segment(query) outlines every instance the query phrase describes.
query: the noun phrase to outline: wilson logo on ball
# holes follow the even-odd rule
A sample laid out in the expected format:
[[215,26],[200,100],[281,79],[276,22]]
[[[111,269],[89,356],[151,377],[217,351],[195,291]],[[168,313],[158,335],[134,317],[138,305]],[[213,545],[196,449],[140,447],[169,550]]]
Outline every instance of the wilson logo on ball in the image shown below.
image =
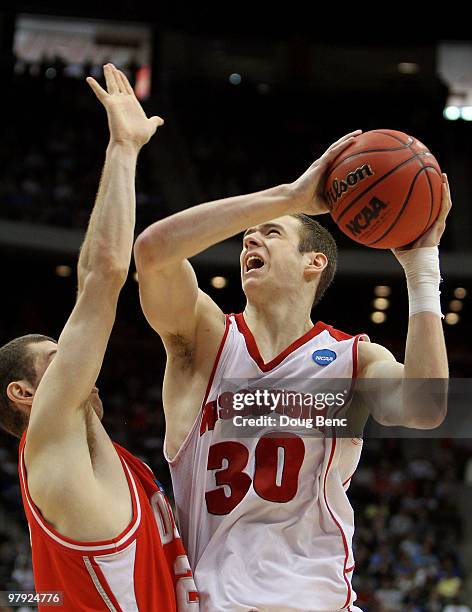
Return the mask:
[[361,181],[365,180],[366,178],[375,174],[369,164],[364,164],[364,165],[351,172],[349,172],[344,180],[340,180],[336,177],[332,182],[331,186],[325,193],[325,197],[330,207],[333,207],[344,195],[347,191]]
[[372,222],[377,218],[383,209],[387,208],[387,204],[375,197],[373,197],[366,206],[347,223],[345,227],[349,232],[355,236],[357,236],[362,233],[362,231],[369,227]]

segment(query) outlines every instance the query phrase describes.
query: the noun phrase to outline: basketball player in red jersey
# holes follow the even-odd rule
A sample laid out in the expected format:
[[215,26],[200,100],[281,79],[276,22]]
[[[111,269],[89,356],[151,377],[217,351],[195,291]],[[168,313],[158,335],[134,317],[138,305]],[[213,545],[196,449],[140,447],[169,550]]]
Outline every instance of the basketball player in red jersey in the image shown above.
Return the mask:
[[[351,580],[354,564],[352,552],[353,515],[345,492],[359,460],[362,440],[290,436],[275,438],[269,427],[257,437],[225,436],[222,398],[225,381],[239,379],[246,381],[339,378],[386,378],[401,381],[410,378],[448,378],[448,367],[440,312],[438,246],[450,205],[447,178],[443,175],[443,199],[439,219],[410,249],[394,253],[405,269],[409,293],[410,313],[404,364],[398,363],[386,348],[369,342],[362,334],[352,337],[321,322],[312,325],[311,311],[333,278],[336,262],[336,245],[327,231],[308,217],[328,211],[321,192],[326,171],[332,160],[351,144],[360,132],[354,132],[338,140],[295,183],[278,186],[261,192],[207,203],[182,211],[150,226],[137,239],[135,250],[142,306],[147,319],[163,340],[168,357],[163,389],[166,430],[165,450],[171,469],[182,534],[201,599],[201,610],[217,612],[357,610]],[[200,289],[188,258],[245,229],[240,260],[242,285],[248,302],[243,314],[225,316],[216,303]],[[427,411],[403,403],[401,393],[394,393],[371,413],[381,424],[432,429],[444,419],[445,406],[427,407]]]
[[92,78],[86,79],[107,113],[110,135],[101,182],[78,263],[78,294],[76,303],[57,343],[46,336],[33,335],[17,338],[0,349],[0,369],[2,385],[1,423],[4,429],[21,439],[19,469],[23,502],[30,529],[35,586],[38,592],[63,592],[63,609],[156,612],[198,610],[198,598],[186,555],[167,500],[149,468],[130,453],[111,441],[102,424],[103,409],[96,384],[115,317],[119,293],[127,278],[132,248],[135,219],[135,169],[139,151],[163,122],[159,117],[147,118],[124,74],[109,63],[104,68],[107,92]]

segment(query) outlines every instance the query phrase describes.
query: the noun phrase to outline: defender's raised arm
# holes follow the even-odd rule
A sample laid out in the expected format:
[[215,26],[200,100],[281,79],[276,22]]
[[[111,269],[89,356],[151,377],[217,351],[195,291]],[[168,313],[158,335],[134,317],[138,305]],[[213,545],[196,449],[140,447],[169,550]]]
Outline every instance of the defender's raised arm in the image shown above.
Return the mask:
[[[93,477],[87,435],[87,421],[91,418],[90,407],[100,417],[102,409],[95,385],[115,318],[118,296],[127,276],[131,256],[135,218],[135,167],[139,150],[149,140],[161,120],[157,118],[147,119],[125,76],[109,63],[104,69],[108,92],[104,90],[93,78],[88,79],[89,84],[107,111],[110,135],[101,182],[78,263],[78,292],[77,301],[56,346],[51,342],[46,355],[41,355],[40,366],[44,374],[34,395],[27,435],[25,453],[30,489],[37,503],[41,505],[54,517],[56,504],[73,503],[73,495],[64,500],[60,494],[66,476],[71,483],[71,470],[76,470],[82,487],[85,480]],[[28,400],[28,390],[13,382],[8,389],[11,401]]]

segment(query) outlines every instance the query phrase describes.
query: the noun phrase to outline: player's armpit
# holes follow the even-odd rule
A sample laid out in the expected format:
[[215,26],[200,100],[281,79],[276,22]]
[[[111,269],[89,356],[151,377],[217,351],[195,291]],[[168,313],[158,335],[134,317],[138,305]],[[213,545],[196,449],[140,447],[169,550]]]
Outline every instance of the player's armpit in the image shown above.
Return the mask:
[[184,260],[161,267],[143,259],[135,246],[135,256],[138,273],[141,306],[148,322],[161,337],[167,354],[167,362],[163,388],[164,409],[166,417],[166,449],[171,457],[175,455],[193,425],[198,413],[218,350],[224,335],[226,323],[224,314],[208,295],[199,289],[195,273],[190,263]]
[[406,378],[404,365],[396,361],[393,355],[385,348],[377,344],[360,342],[358,346],[358,358],[359,362],[358,377],[365,380],[363,389],[363,396],[368,404],[368,409],[373,418],[379,423],[386,426],[399,426],[418,429],[432,429],[438,427],[444,419],[446,411],[445,403],[447,388],[443,388],[442,381],[425,379],[418,380]]
[[[225,325],[225,317],[221,310],[209,296],[199,289],[195,273],[190,263],[186,259],[162,268],[157,268],[150,263],[146,263],[139,254],[139,249],[135,249],[135,257],[138,275],[141,306],[150,326],[161,336],[166,347],[167,352],[172,354],[184,344],[191,347],[188,351],[192,352],[194,343],[198,340],[209,344],[210,350],[214,345],[216,350],[224,333]],[[198,334],[199,328],[203,322],[207,334]]]

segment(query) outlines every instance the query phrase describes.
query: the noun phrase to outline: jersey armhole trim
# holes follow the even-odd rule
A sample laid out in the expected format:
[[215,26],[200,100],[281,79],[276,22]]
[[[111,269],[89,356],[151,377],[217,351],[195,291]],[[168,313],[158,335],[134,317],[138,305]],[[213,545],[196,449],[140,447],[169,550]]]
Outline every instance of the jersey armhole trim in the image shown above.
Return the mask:
[[347,590],[347,594],[345,602],[341,609],[347,608],[350,605],[352,597],[352,587],[348,576],[347,575],[347,566],[350,550],[347,537],[341,524],[336,517],[332,510],[328,500],[327,481],[329,472],[331,468],[336,450],[336,436],[331,439],[331,445],[330,454],[327,467],[324,474],[323,485],[323,495],[325,504],[331,518],[339,531],[344,551],[343,579]]
[[[350,552],[352,555],[352,543],[350,548],[346,535],[341,525],[334,514],[328,502],[328,494],[326,486],[329,471],[331,467],[336,449],[336,436],[333,428],[333,436],[331,439],[331,450],[327,468],[324,475],[323,484],[323,489],[325,504],[332,519],[336,525],[340,533],[345,555],[343,573],[344,581],[347,587],[347,597],[343,607],[349,610],[352,597],[352,586],[347,574],[354,570],[354,565],[348,568],[347,565]],[[351,336],[347,339],[352,339],[352,364],[351,383],[348,396],[348,402],[351,400],[357,375],[358,365],[358,342],[364,340],[370,341],[366,334],[359,334],[353,337]],[[343,489],[351,481],[353,474],[342,484]],[[330,332],[333,338],[340,340],[337,338]],[[340,411],[338,410],[335,415]]]
[[166,437],[164,440],[164,446],[163,448],[164,456],[171,467],[175,466],[178,462],[189,443],[202,416],[202,410],[208,398],[215,375],[228,334],[231,323],[230,315],[225,314],[225,330],[216,355],[206,389],[200,408],[193,424],[186,437],[177,452],[172,459],[168,455],[167,450]]
[[81,542],[72,539],[65,536],[59,532],[43,518],[39,509],[30,496],[26,476],[26,467],[24,461],[24,445],[20,452],[20,485],[24,492],[24,497],[31,513],[36,523],[54,543],[68,549],[87,552],[111,550],[115,552],[126,543],[129,543],[130,538],[134,535],[141,522],[141,506],[134,478],[126,462],[115,449],[119,457],[128,485],[132,501],[133,511],[133,516],[128,526],[118,534],[116,538],[101,541]]

